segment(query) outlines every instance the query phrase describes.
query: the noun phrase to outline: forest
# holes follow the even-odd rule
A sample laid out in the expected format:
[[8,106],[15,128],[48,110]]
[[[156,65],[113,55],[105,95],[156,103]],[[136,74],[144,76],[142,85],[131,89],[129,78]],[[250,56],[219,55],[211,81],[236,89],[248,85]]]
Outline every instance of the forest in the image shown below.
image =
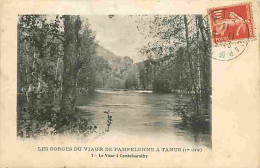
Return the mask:
[[[42,15],[23,15],[19,17],[18,28],[18,64],[17,79],[18,83],[17,92],[17,134],[21,137],[27,137],[36,136],[39,134],[55,134],[62,133],[89,134],[95,131],[97,125],[89,125],[85,118],[76,117],[77,109],[75,105],[77,94],[87,89],[89,92],[93,92],[95,83],[96,74],[106,70],[106,61],[102,58],[95,55],[97,43],[95,40],[95,35],[90,28],[88,22],[82,22],[79,16],[68,16],[68,15],[49,17]],[[108,110],[107,115],[107,126],[111,124],[112,118]],[[109,130],[106,128],[101,134]]]
[[[133,90],[150,90],[156,93],[170,93],[180,95],[179,103],[172,102],[170,109],[175,114],[181,116],[183,123],[189,123],[197,125],[209,125],[211,116],[211,43],[208,21],[201,15],[194,15],[190,16],[182,15],[166,16],[156,15],[152,17],[140,16],[138,31],[142,34],[143,38],[148,38],[152,41],[139,48],[139,53],[146,61],[136,63],[128,56],[120,57],[115,55],[101,46],[96,39],[95,33],[86,19],[79,16],[69,15],[56,16],[36,15],[20,15],[17,27],[18,33],[17,37],[18,42],[17,89],[17,135],[21,137],[34,137],[41,134],[81,134],[88,135],[96,131],[98,125],[90,125],[87,119],[78,116],[79,110],[75,105],[78,94],[93,94],[96,89]],[[107,133],[112,122],[112,115],[108,109],[106,128],[98,134]],[[182,101],[181,96],[186,94],[191,96],[190,101]]]
[[[211,112],[211,96],[212,92],[211,73],[211,40],[210,29],[207,17],[203,17],[202,15],[190,15],[162,16],[158,15],[151,18],[144,16],[141,22],[139,29],[145,37],[153,39],[153,41],[140,49],[140,53],[146,56],[147,60],[139,64],[138,68],[139,74],[140,84],[143,89],[152,88],[153,92],[169,93],[170,92],[176,93],[181,96],[177,104],[173,102],[171,108],[175,114],[180,115],[184,124],[189,123],[196,127],[201,126],[206,128],[210,128]],[[187,94],[191,96],[191,100],[182,102],[181,95]],[[147,24],[149,27],[147,32]]]

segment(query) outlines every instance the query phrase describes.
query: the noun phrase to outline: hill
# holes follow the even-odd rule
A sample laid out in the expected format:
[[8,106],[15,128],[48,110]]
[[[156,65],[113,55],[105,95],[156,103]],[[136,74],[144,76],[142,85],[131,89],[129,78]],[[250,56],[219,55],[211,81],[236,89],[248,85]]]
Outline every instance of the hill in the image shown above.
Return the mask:
[[125,82],[128,70],[129,71],[132,67],[133,69],[133,60],[128,56],[123,56],[125,57],[119,56],[118,56],[109,50],[100,45],[98,45],[96,49],[97,56],[102,57],[108,64],[110,68],[108,69],[110,69],[107,73],[107,75],[102,74],[102,76],[106,76],[106,78],[102,77],[100,77],[102,85],[102,87],[113,88],[124,88],[125,86]]
[[121,57],[114,54],[114,53],[107,49],[102,46],[98,45],[96,49],[97,55],[102,57],[108,61],[115,61],[116,59],[120,59]]

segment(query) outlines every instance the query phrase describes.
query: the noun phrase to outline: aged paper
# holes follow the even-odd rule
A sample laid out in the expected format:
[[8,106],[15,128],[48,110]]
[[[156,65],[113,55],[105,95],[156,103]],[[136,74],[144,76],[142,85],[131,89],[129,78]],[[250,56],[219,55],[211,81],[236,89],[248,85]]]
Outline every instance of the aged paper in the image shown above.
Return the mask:
[[1,1],[0,16],[1,39],[0,72],[0,167],[251,167],[260,167],[260,144],[259,64],[259,1],[176,1],[172,0],[152,1],[101,1],[13,1]]

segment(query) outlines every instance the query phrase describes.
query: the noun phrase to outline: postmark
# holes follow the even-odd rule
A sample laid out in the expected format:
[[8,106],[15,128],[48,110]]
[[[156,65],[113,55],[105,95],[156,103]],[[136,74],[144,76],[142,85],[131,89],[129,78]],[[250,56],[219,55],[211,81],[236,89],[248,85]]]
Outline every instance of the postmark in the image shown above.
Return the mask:
[[210,20],[211,31],[212,39],[212,58],[221,61],[228,61],[238,57],[244,52],[250,40],[254,39],[256,38],[254,29],[252,11],[251,3],[245,3],[229,6],[212,8],[208,10],[208,16]]

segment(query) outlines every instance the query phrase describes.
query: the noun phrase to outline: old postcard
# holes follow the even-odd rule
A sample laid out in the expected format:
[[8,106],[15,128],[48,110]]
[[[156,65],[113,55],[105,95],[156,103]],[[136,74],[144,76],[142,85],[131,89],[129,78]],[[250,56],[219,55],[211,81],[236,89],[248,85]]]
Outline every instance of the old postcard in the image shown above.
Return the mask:
[[1,30],[0,85],[0,168],[11,167],[152,167],[239,167],[256,168],[260,166],[260,134],[259,56],[259,1],[254,0],[236,1],[176,1],[172,0],[100,1],[11,1],[1,1],[0,26]]

